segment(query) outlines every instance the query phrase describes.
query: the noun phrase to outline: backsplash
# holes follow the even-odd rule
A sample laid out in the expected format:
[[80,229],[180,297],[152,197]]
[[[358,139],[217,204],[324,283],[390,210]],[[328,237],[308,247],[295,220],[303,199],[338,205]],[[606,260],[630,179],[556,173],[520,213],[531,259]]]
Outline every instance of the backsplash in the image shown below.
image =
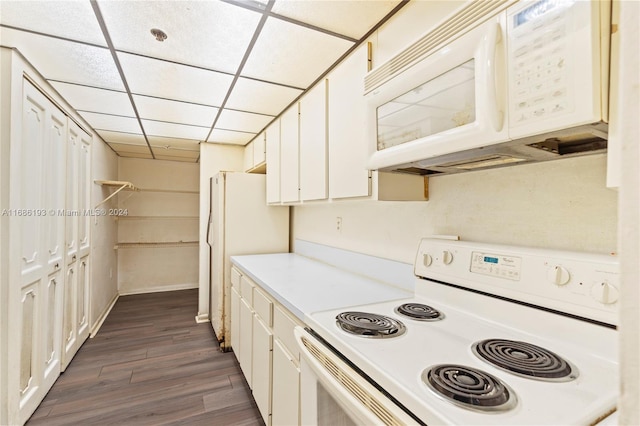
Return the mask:
[[[617,252],[617,192],[606,188],[606,155],[589,156],[507,168],[430,178],[430,200],[426,202],[385,202],[362,200],[337,200],[333,202],[293,207],[292,237],[407,263],[412,263],[421,237],[439,234],[459,235],[464,240],[602,253]],[[336,229],[336,217],[341,217],[341,230]]]

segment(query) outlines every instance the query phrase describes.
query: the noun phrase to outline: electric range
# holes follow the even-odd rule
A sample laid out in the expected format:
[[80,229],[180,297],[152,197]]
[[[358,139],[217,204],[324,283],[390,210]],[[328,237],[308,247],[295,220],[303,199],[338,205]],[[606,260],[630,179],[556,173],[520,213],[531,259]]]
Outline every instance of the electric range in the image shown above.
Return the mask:
[[305,318],[311,332],[420,424],[522,425],[529,424],[595,424],[615,411],[618,390],[617,319],[618,260],[616,256],[569,252],[436,239],[422,239],[414,264],[415,294],[411,298],[312,313]]

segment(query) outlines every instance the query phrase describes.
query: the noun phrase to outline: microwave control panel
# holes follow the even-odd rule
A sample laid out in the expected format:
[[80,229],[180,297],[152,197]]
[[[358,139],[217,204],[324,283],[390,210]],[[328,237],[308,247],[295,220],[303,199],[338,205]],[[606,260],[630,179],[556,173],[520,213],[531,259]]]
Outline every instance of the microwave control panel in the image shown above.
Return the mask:
[[525,7],[512,12],[508,16],[508,54],[510,90],[510,126],[514,127],[570,112],[573,108],[570,82],[572,73],[576,71],[572,69],[570,38],[571,27],[571,3],[554,0],[542,0],[530,3]]

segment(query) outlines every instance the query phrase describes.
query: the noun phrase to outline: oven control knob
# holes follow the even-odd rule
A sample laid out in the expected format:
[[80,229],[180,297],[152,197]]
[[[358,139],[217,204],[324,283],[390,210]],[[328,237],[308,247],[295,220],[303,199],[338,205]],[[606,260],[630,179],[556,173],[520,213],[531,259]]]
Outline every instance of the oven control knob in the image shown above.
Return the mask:
[[551,282],[556,285],[560,286],[564,285],[568,283],[571,277],[570,272],[564,267],[557,265],[548,270],[548,277]]
[[427,267],[431,266],[433,259],[431,255],[429,254],[423,254],[423,264],[426,268]]
[[452,263],[453,259],[453,255],[450,251],[446,250],[445,249],[442,253],[442,263],[446,265],[448,265]]
[[594,299],[599,302],[605,304],[611,304],[615,303],[618,299],[619,295],[618,290],[614,285],[610,284],[606,282],[602,282],[594,284],[591,289],[591,294]]

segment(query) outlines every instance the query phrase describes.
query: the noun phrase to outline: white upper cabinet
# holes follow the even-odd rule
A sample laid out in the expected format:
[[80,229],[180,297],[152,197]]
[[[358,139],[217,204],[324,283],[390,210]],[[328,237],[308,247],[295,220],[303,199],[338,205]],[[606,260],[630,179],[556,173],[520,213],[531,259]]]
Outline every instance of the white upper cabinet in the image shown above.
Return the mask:
[[261,134],[252,141],[253,149],[253,167],[261,166],[266,160],[266,135],[263,131]]
[[296,103],[282,114],[280,121],[280,183],[281,201],[284,203],[296,202],[300,200],[299,191],[299,103]]
[[244,153],[244,165],[243,170],[246,172],[264,174],[266,167],[266,133],[264,130],[254,139],[245,146]]
[[248,171],[253,168],[254,160],[254,156],[253,141],[248,143],[245,147],[244,152],[243,170]]
[[327,199],[328,193],[327,139],[327,80],[322,80],[307,93],[300,101],[300,138],[299,142],[300,176],[300,197],[301,201]]
[[280,203],[280,124],[280,119],[277,119],[266,128],[266,161],[267,165],[266,182],[266,192],[267,204]]
[[371,195],[370,182],[370,174],[366,167],[367,155],[365,116],[366,106],[363,94],[363,83],[367,70],[367,44],[365,43],[359,47],[343,62],[334,69],[328,76],[328,119],[329,171],[329,198],[365,197]]

